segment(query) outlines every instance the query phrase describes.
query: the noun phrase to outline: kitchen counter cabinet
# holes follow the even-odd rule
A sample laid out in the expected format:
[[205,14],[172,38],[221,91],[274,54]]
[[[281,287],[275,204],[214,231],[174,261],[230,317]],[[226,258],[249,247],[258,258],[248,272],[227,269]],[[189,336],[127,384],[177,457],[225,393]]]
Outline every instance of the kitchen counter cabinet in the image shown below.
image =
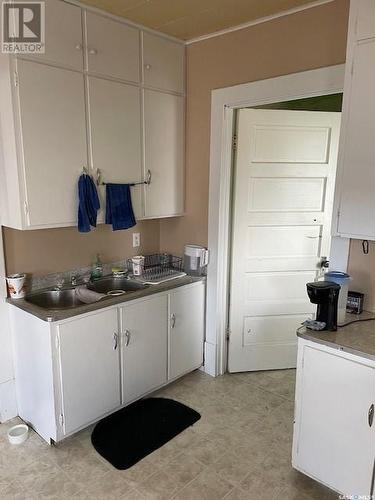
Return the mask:
[[[344,329],[337,334],[339,343],[334,342],[330,339],[331,344],[323,343],[321,338],[313,339],[317,332],[313,332],[308,341],[306,334],[298,339],[298,351],[293,448],[293,467],[349,498],[362,495],[370,498],[374,487],[375,443],[375,426],[372,420],[374,411],[375,397],[375,360],[343,351],[341,343],[346,343],[346,350],[350,342],[343,340],[345,333]],[[319,338],[326,334],[329,338],[336,332],[319,332]],[[348,337],[353,336],[349,326]],[[375,324],[370,322],[371,328],[375,330]],[[358,329],[356,335],[362,335]]]
[[[126,296],[110,299],[91,310],[55,321],[44,321],[19,307],[10,307],[11,326],[14,338],[16,383],[18,399],[19,416],[28,423],[48,442],[57,442],[186,373],[203,365],[204,322],[205,306],[205,280],[183,281],[179,283],[156,287],[153,292],[148,289]],[[175,331],[171,329],[170,316],[171,304],[176,318]]]

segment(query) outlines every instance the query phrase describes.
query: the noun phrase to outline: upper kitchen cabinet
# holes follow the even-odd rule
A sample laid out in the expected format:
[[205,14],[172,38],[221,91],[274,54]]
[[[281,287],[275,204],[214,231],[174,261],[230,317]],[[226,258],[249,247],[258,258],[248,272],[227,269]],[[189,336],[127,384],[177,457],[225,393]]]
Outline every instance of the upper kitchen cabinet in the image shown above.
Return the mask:
[[145,172],[151,172],[151,184],[145,187],[145,198],[144,209],[146,218],[154,218],[181,215],[184,210],[184,97],[148,90],[144,90],[144,132],[145,150],[144,163]]
[[372,37],[375,37],[375,4],[374,0],[360,0],[358,6],[356,25],[356,38],[359,40]]
[[[352,0],[351,4],[345,80],[343,117],[340,141],[337,183],[335,196],[336,218],[334,218],[333,233],[346,237],[362,239],[375,240],[375,199],[374,195],[375,177],[375,150],[374,146],[375,126],[375,19],[374,1]],[[358,40],[357,34],[362,36],[363,40]],[[373,38],[369,37],[372,33]]]
[[89,73],[110,77],[133,82],[139,82],[140,78],[140,60],[139,41],[140,33],[138,29],[129,26],[117,21],[90,12],[86,12],[87,52],[87,69]]
[[66,226],[74,224],[77,218],[77,195],[76,182],[83,165],[87,165],[87,155],[84,86],[83,74],[77,72],[53,67],[19,59],[15,67],[15,72],[4,78],[2,91],[8,85],[12,85],[15,93],[13,103],[16,113],[8,103],[2,100],[1,112],[5,168],[5,182],[8,210],[4,218],[4,224],[19,229]]
[[185,82],[185,49],[184,45],[147,32],[143,32],[143,81],[146,86],[168,91],[184,94]]
[[55,64],[78,70],[82,70],[83,66],[83,51],[81,10],[78,6],[71,5],[60,0],[49,0],[45,2],[45,54],[40,54],[25,56],[29,59],[33,59],[39,62]]
[[[140,91],[138,87],[122,83],[89,76],[88,80],[90,119],[90,128],[92,159],[92,165],[95,171],[99,169],[103,181],[114,183],[132,183],[140,181],[142,177],[141,148],[141,132]],[[132,191],[132,201],[135,214],[138,219],[143,213],[141,202],[142,186],[133,186]]]

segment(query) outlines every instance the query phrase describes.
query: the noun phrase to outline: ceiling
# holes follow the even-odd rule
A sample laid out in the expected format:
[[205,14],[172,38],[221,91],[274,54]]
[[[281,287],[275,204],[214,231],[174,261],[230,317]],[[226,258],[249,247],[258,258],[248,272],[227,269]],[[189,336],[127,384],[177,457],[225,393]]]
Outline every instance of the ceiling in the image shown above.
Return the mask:
[[267,16],[280,13],[287,10],[313,3],[312,0],[186,0],[83,0],[83,3],[100,8],[109,12],[183,40],[187,40],[258,19]]

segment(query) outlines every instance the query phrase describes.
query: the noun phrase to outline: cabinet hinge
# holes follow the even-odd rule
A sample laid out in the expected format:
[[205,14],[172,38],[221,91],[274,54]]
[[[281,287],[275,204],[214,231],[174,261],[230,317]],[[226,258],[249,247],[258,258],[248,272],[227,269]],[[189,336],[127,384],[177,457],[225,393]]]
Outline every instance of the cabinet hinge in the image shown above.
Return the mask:
[[16,71],[14,71],[14,86],[17,87],[18,87],[19,83],[18,72]]
[[237,136],[238,135],[234,134],[232,140],[232,147],[233,151],[236,151],[237,149]]
[[28,204],[25,200],[24,205],[24,212],[26,216],[30,213],[29,212]]
[[59,338],[57,334],[55,337],[55,345],[56,349],[59,349],[59,344],[60,346],[59,342]]
[[351,66],[351,74],[353,77],[354,71],[354,58],[353,58]]
[[64,415],[61,413],[59,416],[59,423],[61,427],[64,425]]
[[231,328],[227,327],[225,333],[227,342],[228,340],[229,342],[230,336],[230,329]]

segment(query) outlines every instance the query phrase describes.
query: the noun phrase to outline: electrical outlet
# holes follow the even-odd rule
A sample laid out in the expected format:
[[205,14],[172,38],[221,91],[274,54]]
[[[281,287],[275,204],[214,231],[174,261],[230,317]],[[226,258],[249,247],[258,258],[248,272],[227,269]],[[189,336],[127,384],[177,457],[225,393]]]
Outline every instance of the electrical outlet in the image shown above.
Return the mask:
[[135,248],[140,246],[140,233],[133,233],[133,247]]

